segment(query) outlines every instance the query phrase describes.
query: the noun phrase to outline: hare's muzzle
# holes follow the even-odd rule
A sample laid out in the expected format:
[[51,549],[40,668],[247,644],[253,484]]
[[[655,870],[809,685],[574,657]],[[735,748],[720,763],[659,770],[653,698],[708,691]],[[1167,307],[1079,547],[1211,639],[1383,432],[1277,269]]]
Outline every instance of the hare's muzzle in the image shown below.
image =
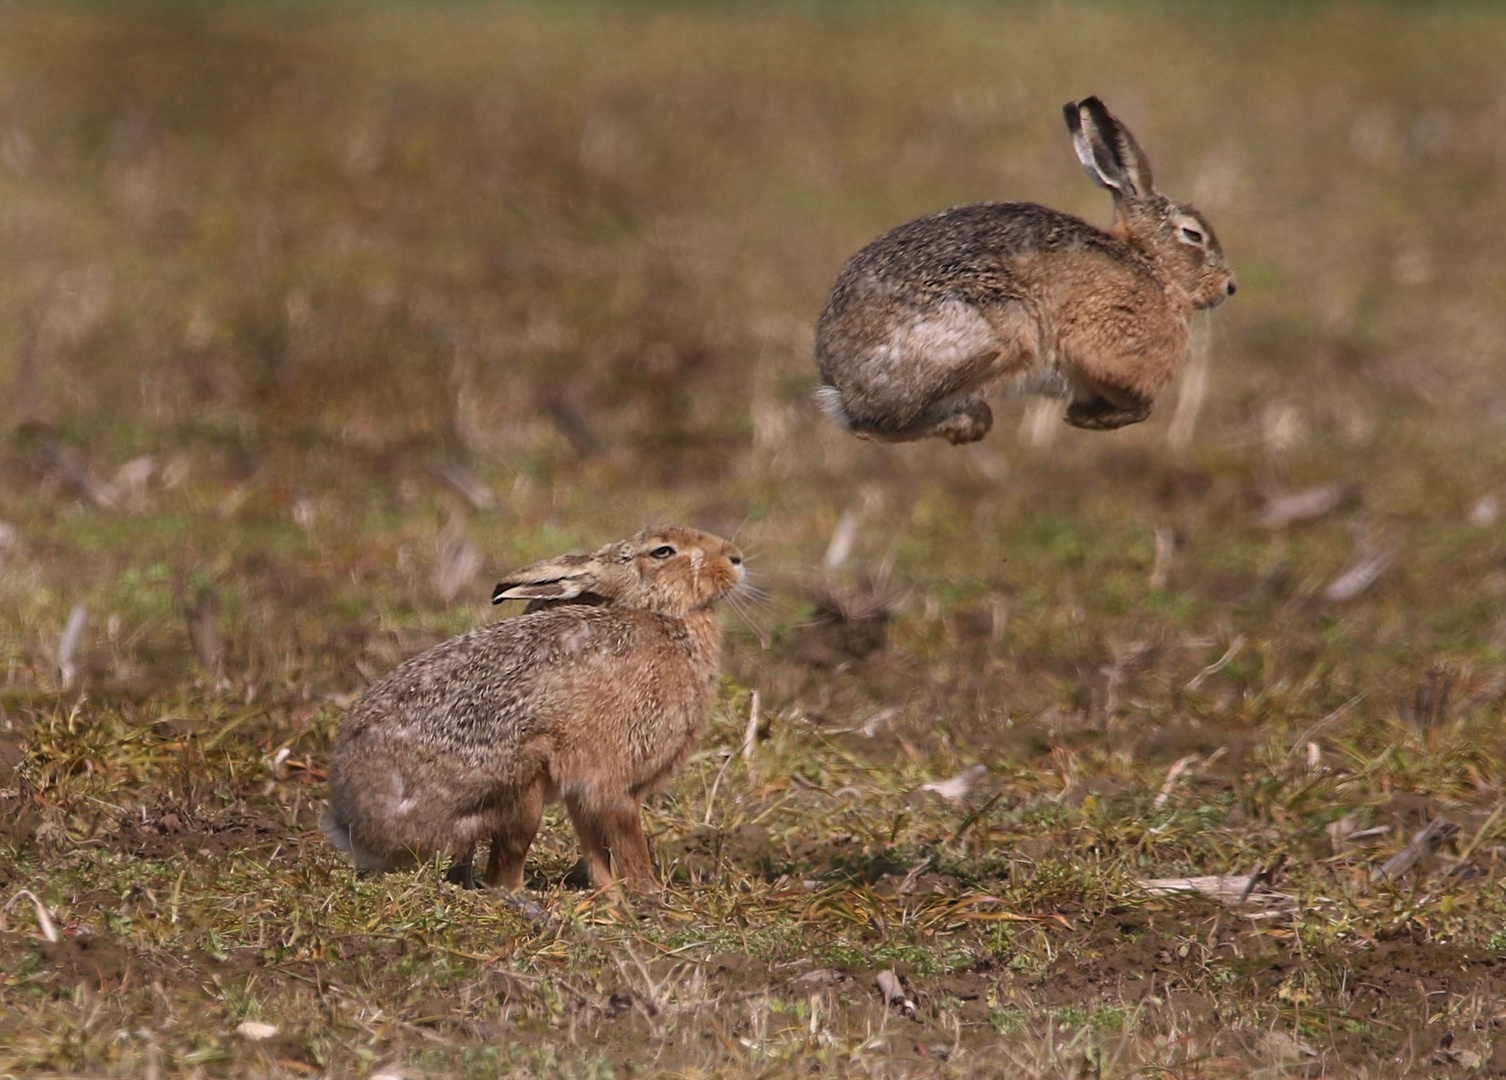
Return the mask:
[[1234,294],[1237,290],[1237,283],[1231,275],[1220,287],[1216,286],[1203,294],[1201,298],[1195,298],[1192,305],[1199,310],[1209,310],[1217,307]]

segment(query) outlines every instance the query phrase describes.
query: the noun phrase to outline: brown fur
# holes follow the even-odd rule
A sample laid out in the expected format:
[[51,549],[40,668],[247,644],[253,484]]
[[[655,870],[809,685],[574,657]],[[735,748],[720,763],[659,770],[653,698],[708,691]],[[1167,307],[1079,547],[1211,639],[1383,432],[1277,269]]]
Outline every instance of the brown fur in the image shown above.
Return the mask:
[[685,759],[708,720],[715,699],[721,636],[713,606],[742,581],[741,555],[730,542],[673,524],[647,530],[589,555],[573,555],[528,566],[499,583],[493,600],[528,599],[543,608],[472,631],[407,661],[367,691],[343,720],[330,763],[330,802],[323,828],[330,841],[368,871],[396,868],[438,855],[453,860],[452,876],[468,881],[475,844],[491,838],[485,883],[516,891],[547,798],[563,799],[579,836],[591,885],[604,888],[614,882],[609,858],[630,889],[651,889],[654,881],[640,818],[641,801]]
[[1148,162],[1131,135],[1095,97],[1064,107],[1077,152],[1093,180],[1114,193],[1114,222],[1104,231],[1068,214],[1030,203],[983,203],[957,207],[900,226],[870,243],[845,264],[817,324],[816,353],[822,381],[817,401],[835,422],[863,437],[900,442],[937,435],[959,444],[984,437],[993,422],[984,394],[1003,389],[1067,397],[1067,422],[1083,428],[1109,429],[1144,420],[1186,354],[1192,311],[1217,305],[1235,290],[1235,279],[1209,224],[1196,210],[1156,192]]

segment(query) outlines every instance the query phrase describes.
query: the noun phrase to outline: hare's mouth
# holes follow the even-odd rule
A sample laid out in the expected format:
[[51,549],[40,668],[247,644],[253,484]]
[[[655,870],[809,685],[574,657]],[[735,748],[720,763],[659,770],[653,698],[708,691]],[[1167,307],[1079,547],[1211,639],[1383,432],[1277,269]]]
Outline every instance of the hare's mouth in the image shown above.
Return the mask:
[[1214,308],[1220,305],[1237,291],[1237,283],[1232,277],[1227,280],[1222,288],[1214,293],[1203,302],[1197,305],[1200,309],[1207,310]]

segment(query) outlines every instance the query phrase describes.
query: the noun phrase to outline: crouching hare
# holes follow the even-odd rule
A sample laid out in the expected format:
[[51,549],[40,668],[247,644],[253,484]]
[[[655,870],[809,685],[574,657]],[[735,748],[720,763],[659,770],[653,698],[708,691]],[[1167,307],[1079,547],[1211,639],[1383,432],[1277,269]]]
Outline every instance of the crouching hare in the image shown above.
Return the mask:
[[842,269],[816,327],[816,354],[822,381],[816,401],[833,421],[863,438],[904,442],[937,435],[957,444],[982,439],[993,423],[984,395],[1000,390],[1067,398],[1067,422],[1088,429],[1112,429],[1144,420],[1187,352],[1191,313],[1218,304],[1236,291],[1235,278],[1210,225],[1195,209],[1160,194],[1153,186],[1150,164],[1128,129],[1094,96],[1063,109],[1076,152],[1090,177],[1114,196],[1114,218],[1107,232],[1069,214],[1031,203],[981,203],[952,208],[898,227],[862,248]]
[[329,840],[364,870],[396,869],[436,855],[452,859],[450,878],[470,885],[476,843],[491,839],[484,883],[514,891],[522,887],[525,856],[537,832],[545,799],[562,798],[576,827],[592,887],[612,885],[611,859],[626,886],[642,892],[655,886],[640,818],[641,801],[683,761],[708,721],[717,690],[721,634],[713,606],[743,581],[742,555],[732,544],[713,535],[674,525],[649,529],[590,554],[566,555],[518,570],[498,584],[492,600],[530,599],[527,612],[454,638],[406,662],[368,689],[341,723],[329,768],[329,809],[322,826]]

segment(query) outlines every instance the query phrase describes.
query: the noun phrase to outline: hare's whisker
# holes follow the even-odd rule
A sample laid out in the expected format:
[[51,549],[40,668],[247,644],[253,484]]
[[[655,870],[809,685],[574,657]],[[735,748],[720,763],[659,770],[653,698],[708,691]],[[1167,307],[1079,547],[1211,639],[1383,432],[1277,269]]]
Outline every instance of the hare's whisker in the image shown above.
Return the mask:
[[767,649],[771,644],[772,636],[768,628],[755,619],[737,595],[734,593],[725,598],[729,608],[737,617],[754,635],[758,640],[763,648]]

